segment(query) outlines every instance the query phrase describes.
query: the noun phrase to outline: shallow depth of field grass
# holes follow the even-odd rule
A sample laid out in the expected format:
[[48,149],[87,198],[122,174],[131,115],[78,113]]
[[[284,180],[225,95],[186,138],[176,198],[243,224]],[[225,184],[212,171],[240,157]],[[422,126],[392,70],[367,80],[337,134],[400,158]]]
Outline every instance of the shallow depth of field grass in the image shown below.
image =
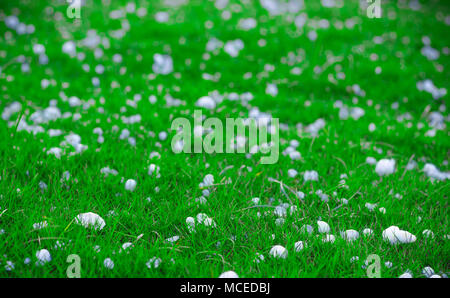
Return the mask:
[[[438,276],[449,272],[450,251],[448,217],[449,165],[448,97],[450,4],[446,1],[382,1],[382,18],[368,19],[364,1],[327,1],[305,0],[299,9],[285,1],[216,0],[88,1],[82,6],[80,23],[66,17],[66,1],[10,1],[0,2],[0,222],[0,277],[66,277],[67,257],[76,253],[81,259],[81,277],[216,277],[230,269],[242,277],[366,277],[365,260],[369,254],[380,255],[382,277],[397,277],[408,271],[415,277],[422,277],[423,267],[430,266]],[[190,118],[199,97],[207,96],[224,98],[214,109],[201,109],[206,117],[247,117],[254,108],[280,119],[280,159],[274,165],[259,164],[260,154],[173,154],[171,147],[171,119],[182,116]],[[382,231],[393,225],[416,236],[416,242],[393,245],[383,240]],[[101,231],[78,225],[74,219],[79,213],[94,212],[106,221]],[[395,159],[395,173],[380,177],[366,158]],[[154,54],[170,55],[174,70],[167,74],[154,73]],[[213,219],[215,227],[198,224],[191,234],[185,220],[201,213]],[[61,111],[55,120],[39,122],[33,114],[53,105]],[[78,154],[65,138],[75,133],[88,148]],[[322,242],[326,234],[318,232],[318,220],[328,223],[335,242]],[[226,42],[240,39],[244,47],[234,56],[225,51]],[[299,160],[283,154],[294,139],[298,141]],[[287,258],[275,258],[269,254],[274,244],[287,248]],[[47,249],[52,260],[40,265],[35,252]],[[347,242],[340,233],[352,229],[359,232],[359,239]],[[21,32],[20,24],[6,24],[7,17],[15,14],[29,32]],[[208,173],[214,176],[214,185],[202,189],[198,186]],[[311,135],[309,125],[322,118],[326,125]],[[317,171],[319,181],[304,181],[305,171]],[[76,53],[71,57],[62,45],[73,40]],[[287,208],[282,225],[275,207],[283,205]],[[160,166],[160,177],[148,173],[149,164]],[[138,183],[134,192],[124,189],[128,178]],[[196,201],[206,188],[210,193],[203,205]],[[215,39],[221,41],[215,50],[207,49],[207,43]],[[51,148],[62,148],[60,159],[48,153]],[[100,173],[105,166],[118,171],[118,175]],[[297,241],[307,244],[300,252],[294,248]],[[150,266],[152,257],[160,258],[160,266]],[[301,228],[309,224],[315,229],[310,235]],[[103,262],[109,257],[115,265],[111,270]],[[436,171],[424,171],[426,163],[435,165]],[[128,123],[133,115],[140,115],[139,121]],[[257,253],[263,255],[265,260],[255,263]],[[373,229],[373,235],[363,235],[365,228]],[[294,178],[288,175],[289,168],[298,172]],[[22,106],[10,113],[13,102]],[[306,194],[302,200],[295,194],[298,190]],[[133,244],[125,250],[121,246],[129,241]],[[169,137],[160,139],[160,132],[167,132]],[[377,204],[371,212],[366,203]],[[165,240],[179,235],[175,243]],[[102,130],[103,143],[99,139],[98,128]],[[277,92],[271,92],[271,84],[276,85]],[[251,200],[261,198],[256,206]],[[61,135],[50,136],[58,129]]]

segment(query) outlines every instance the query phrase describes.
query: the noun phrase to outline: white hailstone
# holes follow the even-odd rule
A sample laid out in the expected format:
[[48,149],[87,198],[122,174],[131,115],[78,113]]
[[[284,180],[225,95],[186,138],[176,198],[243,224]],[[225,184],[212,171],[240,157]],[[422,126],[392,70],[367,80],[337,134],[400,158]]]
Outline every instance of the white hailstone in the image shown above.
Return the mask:
[[304,181],[318,181],[318,173],[316,171],[312,170],[313,171],[306,171],[304,174]]
[[156,164],[150,164],[149,167],[148,171],[148,175],[152,176],[155,172],[155,176],[158,178],[160,177],[159,170],[160,172],[160,167],[155,165]]
[[232,271],[227,271],[220,274],[221,275],[217,278],[239,278],[239,277],[236,272]]
[[286,207],[285,209],[283,206],[276,206],[274,210],[274,214],[277,216],[281,217],[285,217],[287,213]]
[[406,271],[406,272],[399,276],[399,278],[413,278],[413,276],[411,272],[410,271]]
[[327,234],[322,240],[322,242],[329,243],[327,242],[331,243],[334,243],[335,241],[335,236],[331,234]]
[[210,195],[210,191],[208,189],[204,189],[203,191],[202,189],[202,194],[204,197],[208,197]]
[[423,170],[428,177],[439,180],[443,180],[450,179],[450,173],[442,172],[434,165],[429,163],[427,163],[424,167],[424,169]]
[[350,259],[350,263],[354,263],[358,261],[359,260],[359,256],[354,256]]
[[137,183],[136,181],[132,179],[128,179],[125,184],[125,189],[132,192],[135,190]]
[[302,200],[305,198],[305,194],[303,192],[299,191],[296,193],[299,199]]
[[106,258],[103,263],[104,267],[106,267],[106,268],[111,270],[112,269],[114,268],[114,263],[110,258]]
[[276,258],[280,258],[284,259],[287,257],[288,253],[288,252],[283,246],[279,245],[276,245],[272,247],[269,253],[272,257]]
[[10,261],[6,261],[5,270],[7,271],[11,271],[15,269],[15,267],[14,263]]
[[146,265],[149,269],[154,268],[158,268],[162,261],[161,259],[156,257],[152,257],[147,263],[146,261]]
[[46,249],[42,249],[36,252],[36,257],[38,260],[36,263],[37,266],[42,265],[43,265],[46,263],[51,261],[52,259],[50,252]]
[[180,237],[176,235],[177,236],[173,236],[171,237],[166,239],[166,242],[173,243],[179,240]]
[[288,172],[288,176],[292,178],[295,178],[297,176],[298,172],[294,169],[289,169]]
[[188,226],[188,230],[190,234],[191,233],[195,231],[195,219],[193,217],[190,217],[186,218],[186,225]]
[[214,176],[210,174],[208,174],[204,177],[203,184],[205,186],[209,186],[214,184]]
[[395,160],[393,159],[382,159],[378,161],[376,165],[375,171],[379,176],[383,176],[393,174],[395,171]]
[[110,169],[109,167],[105,167],[100,170],[100,171],[103,175],[104,173],[106,177],[107,176],[110,174],[114,176],[118,175],[118,171],[114,169]]
[[359,238],[359,233],[355,230],[350,229],[343,232],[341,232],[341,237],[348,241],[353,241]]
[[372,230],[369,228],[365,228],[363,231],[363,235],[368,236],[374,235],[373,234],[373,230]]
[[45,46],[41,44],[34,44],[33,47],[33,52],[37,55],[39,55],[45,53]]
[[396,226],[392,226],[383,231],[382,235],[383,239],[389,241],[392,245],[400,243],[411,243],[416,241],[416,236],[406,231],[401,230]]
[[372,212],[375,208],[377,205],[378,204],[366,203],[365,206],[368,210]]
[[434,238],[434,233],[430,230],[427,229],[423,231],[423,235],[427,238]]
[[154,63],[152,67],[153,71],[154,72],[158,74],[166,75],[171,73],[173,70],[173,62],[172,58],[168,55],[155,54],[153,58],[154,58]]
[[382,208],[379,208],[379,212],[383,214],[387,213],[386,212],[386,209],[384,207],[380,207]]
[[385,262],[385,267],[388,268],[392,268],[393,265],[392,262],[388,261]]
[[159,23],[163,23],[168,22],[169,18],[169,14],[166,12],[162,11],[155,13],[155,20]]
[[58,159],[62,158],[61,157],[62,151],[62,149],[58,147],[54,147],[50,148],[47,152],[47,155],[53,155]]
[[285,221],[285,219],[283,218],[279,218],[275,220],[275,222],[276,226],[280,226],[284,225]]
[[435,274],[434,269],[428,266],[424,268],[423,267],[422,274],[429,278],[430,277]]
[[289,151],[289,156],[291,159],[292,160],[298,160],[302,157],[301,156],[300,152],[299,152],[295,150],[290,152]]
[[27,257],[26,259],[25,257],[24,264],[27,265],[31,263],[31,259]]
[[342,204],[347,205],[348,205],[348,200],[344,198],[342,198],[341,201]]
[[321,233],[329,233],[330,231],[330,227],[327,222],[321,221],[317,221],[318,228],[318,232]]
[[306,243],[305,243],[302,241],[297,241],[296,243],[295,241],[294,247],[296,252],[300,252],[302,250],[306,247]]
[[244,44],[242,40],[238,39],[234,40],[225,42],[224,50],[226,53],[232,57],[236,57],[238,56],[240,51],[244,48]]
[[366,163],[370,165],[375,165],[377,162],[375,158],[371,157],[367,157],[366,159]]
[[256,258],[255,258],[254,262],[259,264],[259,263],[264,261],[265,258],[264,255],[261,254],[257,252],[256,254]]
[[253,199],[251,200],[253,204],[258,205],[260,201],[260,198],[256,197],[255,198],[251,198]]
[[430,278],[443,278],[439,275],[435,274],[429,277]]
[[209,96],[204,96],[200,98],[199,98],[195,104],[195,106],[207,109],[214,109],[216,106],[216,102]]
[[33,225],[33,229],[38,230],[42,229],[48,226],[48,225],[47,221],[42,221],[44,222],[34,223]]
[[369,128],[368,128],[370,132],[371,132],[375,131],[376,127],[377,126],[373,123],[370,123],[369,126]]
[[166,140],[168,136],[167,132],[163,131],[158,134],[158,138],[162,141],[165,141]]
[[104,219],[97,214],[92,212],[88,212],[86,213],[82,213],[78,214],[75,218],[75,223],[81,225],[86,228],[92,227],[95,230],[101,230],[105,227],[105,223]]
[[274,97],[278,94],[278,89],[276,84],[267,84],[266,91],[265,89],[266,94],[270,95]]
[[64,43],[62,47],[62,51],[66,54],[67,54],[72,57],[74,57],[76,54],[76,46],[74,41],[68,41]]

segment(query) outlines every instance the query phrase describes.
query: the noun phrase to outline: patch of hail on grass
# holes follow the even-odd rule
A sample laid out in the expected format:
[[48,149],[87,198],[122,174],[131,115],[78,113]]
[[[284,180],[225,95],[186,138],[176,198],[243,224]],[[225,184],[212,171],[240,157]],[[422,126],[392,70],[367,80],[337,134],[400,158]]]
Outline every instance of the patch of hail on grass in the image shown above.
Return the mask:
[[97,214],[92,212],[88,212],[86,213],[82,213],[78,214],[75,218],[75,223],[81,225],[86,228],[94,228],[94,230],[102,230],[105,226],[105,222],[102,217],[101,217]]
[[443,181],[447,179],[450,179],[450,173],[446,172],[442,172],[434,165],[430,163],[426,163],[423,169],[424,172],[429,178],[438,180]]

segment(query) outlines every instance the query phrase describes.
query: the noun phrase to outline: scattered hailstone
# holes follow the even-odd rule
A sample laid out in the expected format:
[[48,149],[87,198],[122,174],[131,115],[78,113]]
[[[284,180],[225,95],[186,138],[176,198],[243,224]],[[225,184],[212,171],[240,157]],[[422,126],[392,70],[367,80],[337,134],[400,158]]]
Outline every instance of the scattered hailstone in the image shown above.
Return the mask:
[[374,235],[373,234],[373,230],[372,230],[369,228],[365,228],[363,231],[363,235],[368,236]]
[[44,222],[34,223],[33,225],[33,229],[38,230],[42,229],[48,226],[48,225],[47,221],[42,221]]
[[135,190],[137,183],[136,181],[132,179],[128,179],[125,184],[125,189],[132,192]]
[[191,233],[195,231],[195,219],[192,217],[188,217],[186,218],[186,222],[188,229],[188,231]]
[[251,200],[253,204],[258,205],[260,201],[260,198],[256,197],[255,198],[251,198],[253,199]]
[[298,241],[294,243],[295,250],[296,252],[300,252],[302,250],[306,247],[306,244],[302,241]]
[[429,278],[436,273],[434,271],[431,267],[428,266],[424,268],[423,267],[422,274]]
[[106,268],[111,270],[112,269],[114,268],[114,263],[110,258],[106,258],[103,263]]
[[287,257],[288,253],[288,252],[283,246],[279,245],[276,245],[272,247],[269,253],[272,257],[276,258],[280,258],[284,259]]
[[201,107],[203,108],[212,110],[213,109],[216,107],[216,102],[209,96],[202,96],[204,97],[199,98],[195,104],[197,107]]
[[327,234],[322,240],[323,242],[328,243],[326,242],[333,243],[335,242],[335,236],[331,234]]
[[396,226],[392,226],[383,231],[382,236],[384,240],[389,241],[392,245],[400,243],[411,243],[416,241],[416,236],[415,236],[407,231],[401,230]]
[[433,179],[442,180],[450,179],[450,173],[442,172],[434,165],[430,163],[425,164],[423,171],[429,177]]
[[161,259],[156,257],[152,257],[147,263],[146,261],[146,265],[149,269],[156,268],[154,269],[158,268],[162,261]]
[[173,243],[179,240],[180,237],[176,235],[176,236],[171,237],[167,239],[166,238],[166,242]]
[[376,165],[375,172],[380,176],[384,176],[392,174],[395,172],[395,160],[393,159],[382,159],[378,161]]
[[350,229],[343,232],[341,232],[341,237],[348,241],[353,241],[359,238],[359,233],[355,230]]
[[261,253],[256,253],[256,257],[254,261],[255,263],[259,263],[264,261],[265,258],[264,255],[260,254]]
[[46,249],[42,249],[36,252],[36,257],[38,260],[36,263],[37,266],[42,265],[43,265],[46,263],[51,261],[52,259],[52,258],[48,250]]
[[289,169],[288,172],[288,176],[292,178],[295,178],[297,176],[298,172],[294,169]]
[[239,278],[239,277],[236,272],[232,271],[227,271],[220,274],[219,278]]
[[366,159],[366,163],[370,165],[375,165],[377,162],[375,158],[371,157],[367,157]]
[[401,278],[413,278],[413,275],[412,274],[409,270],[407,271],[398,277]]
[[307,171],[305,172],[303,178],[304,176],[304,181],[318,181],[318,173],[316,171],[312,170],[313,171]]
[[226,53],[232,57],[236,57],[238,56],[240,51],[244,48],[244,44],[242,40],[238,39],[230,41],[229,41],[225,43],[224,50]]
[[105,221],[99,215],[92,212],[87,212],[89,213],[82,213],[78,215],[75,219],[75,223],[81,225],[86,228],[92,227],[95,230],[102,230],[105,226]]
[[329,233],[330,231],[330,227],[326,222],[322,221],[317,221],[318,227],[318,232],[321,233]]
[[154,72],[158,74],[166,75],[171,73],[173,70],[173,63],[172,58],[168,55],[155,54],[153,58],[154,58],[154,63],[152,67],[153,71]]
[[426,229],[428,230],[424,230],[423,233],[423,235],[427,238],[434,238],[434,233],[430,230]]

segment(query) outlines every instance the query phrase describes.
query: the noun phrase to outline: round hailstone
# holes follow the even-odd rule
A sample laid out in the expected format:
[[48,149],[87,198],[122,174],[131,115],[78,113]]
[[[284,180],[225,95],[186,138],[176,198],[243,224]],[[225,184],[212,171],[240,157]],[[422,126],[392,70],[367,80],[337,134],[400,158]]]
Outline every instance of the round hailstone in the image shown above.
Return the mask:
[[146,265],[149,269],[154,268],[158,268],[162,261],[161,259],[156,257],[152,257],[146,264]]
[[377,162],[375,158],[371,157],[367,157],[366,159],[366,163],[370,165],[375,165]]
[[188,229],[188,231],[191,233],[195,231],[195,219],[192,217],[188,217],[186,218],[186,222]]
[[316,171],[312,170],[313,171],[306,171],[304,174],[304,179],[305,183],[307,181],[318,181],[318,173]]
[[399,278],[413,278],[412,274],[408,271],[399,276]]
[[302,232],[300,233],[305,233],[312,234],[314,232],[314,228],[310,225],[303,225],[300,231]]
[[423,231],[423,235],[427,238],[434,238],[434,233],[430,230],[427,229]]
[[106,268],[111,270],[112,269],[114,268],[114,263],[110,258],[106,258],[103,263]]
[[422,274],[429,278],[430,277],[435,274],[434,270],[430,267],[428,266],[424,268],[423,267]]
[[220,274],[219,278],[239,278],[239,276],[233,271],[227,271]]
[[343,238],[348,241],[353,241],[359,238],[359,233],[355,230],[349,229],[351,230],[346,230],[346,231],[341,233],[342,238]]
[[335,242],[335,236],[331,234],[328,234],[321,240],[326,243],[328,242],[333,243]]
[[395,172],[395,163],[396,163],[394,159],[382,159],[378,161],[376,165],[375,172],[380,176],[384,176],[392,174]]
[[252,198],[252,200],[253,204],[258,205],[260,201],[260,198],[256,197],[254,198]]
[[369,236],[373,234],[373,230],[370,229],[370,228],[366,228],[363,230],[363,234],[366,236]]
[[328,233],[330,232],[330,228],[328,224],[326,222],[322,221],[317,221],[318,227],[319,234],[320,233]]
[[287,257],[288,253],[288,252],[283,246],[279,245],[276,245],[272,247],[269,253],[272,257],[276,258],[280,258],[284,259]]
[[195,105],[198,107],[207,108],[205,109],[210,109],[210,110],[215,108],[216,107],[216,103],[215,102],[211,97],[208,96],[204,96],[197,100],[197,101]]
[[136,181],[132,179],[128,179],[125,184],[125,189],[132,192],[133,191],[135,190],[137,183]]
[[289,169],[288,172],[288,176],[292,178],[295,178],[297,176],[298,172],[294,169]]
[[416,241],[416,236],[406,231],[401,230],[396,226],[391,226],[383,231],[382,236],[384,240],[388,241],[393,245],[399,243],[411,243]]
[[166,238],[166,242],[173,243],[179,240],[180,237],[176,235],[176,236],[171,237],[167,239]]
[[75,219],[75,223],[79,224],[86,228],[92,227],[96,230],[102,230],[105,226],[105,222],[102,217],[101,218],[98,214],[91,212],[87,212],[89,213],[82,213],[78,215]]
[[300,252],[302,250],[306,247],[306,243],[305,243],[302,241],[298,241],[294,243],[295,250],[296,252]]
[[38,260],[39,261],[35,264],[38,265],[42,265],[46,263],[51,261],[52,259],[52,258],[48,250],[47,249],[43,249],[36,252],[36,257]]

